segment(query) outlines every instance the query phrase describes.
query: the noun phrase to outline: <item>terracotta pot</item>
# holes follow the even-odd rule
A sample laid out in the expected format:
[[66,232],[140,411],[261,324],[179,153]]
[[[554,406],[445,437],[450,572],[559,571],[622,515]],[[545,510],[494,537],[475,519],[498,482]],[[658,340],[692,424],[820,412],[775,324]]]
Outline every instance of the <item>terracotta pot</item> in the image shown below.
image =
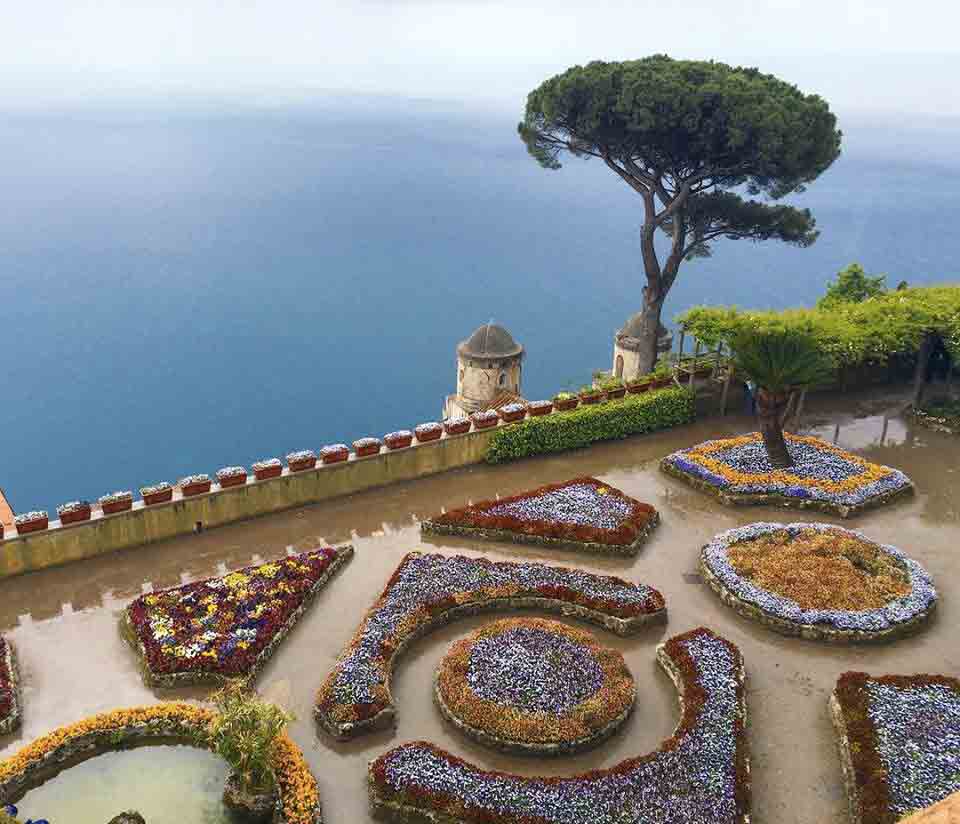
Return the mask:
[[498,419],[494,417],[487,419],[480,419],[474,418],[472,419],[474,428],[480,430],[487,429],[496,426]]
[[634,394],[640,394],[646,392],[650,389],[651,384],[648,380],[647,382],[627,384],[626,388],[629,393]]
[[416,434],[416,440],[420,443],[422,443],[436,440],[440,438],[443,431],[441,427],[436,429],[418,432]]
[[521,420],[526,416],[526,410],[520,410],[505,412],[502,409],[497,411],[500,419],[505,422],[513,422]]
[[48,529],[49,520],[47,516],[39,519],[29,521],[16,525],[17,533],[21,535],[34,532],[42,531]]
[[296,460],[289,462],[288,466],[291,472],[298,472],[310,469],[315,468],[317,459],[314,457],[309,457]]
[[283,467],[279,465],[254,470],[255,479],[258,481],[281,476]]
[[181,487],[181,493],[183,497],[189,497],[205,493],[210,491],[212,482],[210,479],[202,482],[191,483]]
[[664,378],[658,378],[651,382],[650,387],[652,389],[657,389],[666,387],[672,384],[673,382],[672,378],[668,377]]
[[444,423],[444,429],[448,435],[457,435],[465,433],[469,431],[471,427],[471,423],[468,419],[454,424]]
[[547,415],[553,411],[553,403],[548,405],[546,405],[535,407],[528,407],[528,411],[531,416],[537,417]]
[[576,408],[579,403],[579,398],[573,397],[574,398],[562,399],[555,399],[553,402],[555,408],[559,411],[567,411]]
[[320,457],[324,465],[347,461],[349,456],[349,449],[345,448],[337,451],[324,454]]
[[580,394],[579,397],[580,403],[584,405],[592,405],[600,403],[603,399],[603,394],[599,392],[594,393],[588,393]]
[[621,387],[617,388],[606,390],[606,394],[608,399],[615,399],[624,398],[626,391],[626,387]]
[[101,504],[101,508],[104,515],[114,514],[119,512],[131,510],[133,501],[132,499],[127,499],[109,502],[105,502]]
[[233,475],[225,477],[219,480],[220,487],[223,488],[245,485],[247,481],[247,474],[242,475]]
[[90,520],[91,514],[91,506],[86,506],[60,515],[60,521],[62,525],[65,525]]
[[172,500],[173,491],[172,487],[155,493],[145,495],[143,498],[145,504],[149,505],[167,502]]
[[369,445],[362,446],[356,449],[356,454],[358,458],[371,456],[379,454],[381,448],[381,444],[371,444]]

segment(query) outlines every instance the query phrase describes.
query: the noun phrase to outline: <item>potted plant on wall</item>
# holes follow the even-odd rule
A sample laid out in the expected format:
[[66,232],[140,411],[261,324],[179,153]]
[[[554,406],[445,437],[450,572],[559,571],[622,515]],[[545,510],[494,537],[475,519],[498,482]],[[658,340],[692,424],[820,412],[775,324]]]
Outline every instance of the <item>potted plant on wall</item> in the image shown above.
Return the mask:
[[227,488],[246,484],[248,474],[246,468],[241,466],[229,466],[219,469],[216,474],[217,481],[221,488]]
[[480,430],[495,427],[499,419],[498,413],[490,409],[485,411],[475,412],[470,416],[475,429]]
[[506,423],[522,420],[526,415],[526,406],[521,403],[511,403],[504,406],[498,410],[499,417]]
[[58,517],[62,525],[65,525],[90,520],[91,514],[91,506],[89,502],[85,501],[72,501],[67,503],[59,505],[57,508]]
[[432,441],[439,439],[443,431],[443,427],[440,423],[434,422],[426,422],[415,427],[414,431],[417,442],[422,443]]
[[140,488],[140,493],[145,505],[152,505],[172,500],[173,487],[166,481]]
[[599,383],[599,389],[605,392],[608,399],[618,399],[624,397],[626,392],[626,387],[623,380],[617,377],[606,377]]
[[277,457],[267,459],[259,460],[252,465],[255,478],[257,481],[278,477],[282,474],[282,463]]
[[365,437],[354,441],[352,445],[357,458],[361,458],[379,454],[383,443],[380,439],[372,437]]
[[579,403],[579,397],[575,394],[567,391],[563,391],[556,394],[553,398],[553,406],[559,411],[567,411],[576,408]]
[[626,391],[632,394],[638,394],[646,392],[650,389],[652,378],[650,375],[643,375],[626,382]]
[[546,400],[540,400],[538,401],[533,401],[528,403],[527,408],[530,415],[536,417],[547,415],[553,411],[554,404],[550,401]]
[[656,389],[668,386],[673,382],[673,368],[671,363],[665,359],[661,359],[656,363],[655,368],[652,374],[651,389]]
[[48,513],[43,510],[38,511],[33,511],[16,515],[14,519],[14,524],[19,535],[46,530],[48,527]]
[[468,417],[460,416],[455,416],[445,420],[443,424],[445,432],[449,435],[457,435],[465,433],[469,431],[471,427],[471,421]]
[[389,433],[384,436],[384,442],[389,450],[393,450],[408,447],[412,444],[413,434],[410,430],[400,430]]
[[131,491],[118,491],[99,497],[98,502],[104,515],[108,515],[132,509],[133,497]]
[[323,446],[319,452],[322,463],[325,465],[347,461],[349,456],[349,449],[347,445],[342,443]]
[[210,491],[212,482],[210,478],[207,474],[200,473],[184,477],[178,483],[182,496],[187,497],[193,496],[205,493]]
[[591,385],[583,386],[578,394],[580,403],[584,405],[591,405],[600,403],[603,399],[604,395],[602,391]]
[[316,466],[317,456],[312,450],[302,450],[290,453],[286,457],[288,466],[291,472],[299,472],[314,468]]

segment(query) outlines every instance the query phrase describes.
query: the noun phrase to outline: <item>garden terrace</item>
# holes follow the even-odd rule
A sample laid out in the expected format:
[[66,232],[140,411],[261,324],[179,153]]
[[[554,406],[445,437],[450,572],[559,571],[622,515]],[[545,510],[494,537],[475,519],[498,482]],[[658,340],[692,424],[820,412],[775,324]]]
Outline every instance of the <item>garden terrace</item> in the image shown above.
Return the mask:
[[843,642],[887,641],[914,632],[934,613],[938,596],[926,571],[900,549],[876,543],[856,532],[829,525],[810,523],[754,523],[719,534],[701,551],[700,566],[704,579],[733,610],[780,633],[812,639]]
[[847,672],[840,677],[830,700],[831,713],[838,740],[852,824],[892,824],[911,812],[928,807],[960,789],[960,680],[939,675],[889,676],[874,677],[858,672]]
[[0,735],[8,734],[17,728],[20,723],[20,700],[19,677],[15,652],[11,643],[0,635]]
[[416,742],[392,749],[371,763],[369,773],[372,803],[375,808],[400,820],[430,820],[439,824],[525,824],[536,820],[537,824],[617,824],[624,821],[654,821],[675,824],[748,824],[750,803],[750,763],[746,733],[745,675],[742,656],[736,646],[702,627],[671,639],[658,647],[658,659],[680,693],[681,719],[672,736],[651,754],[627,759],[612,768],[566,778],[529,777],[482,770],[428,743]]
[[580,477],[498,500],[488,501],[452,510],[421,523],[423,533],[458,535],[606,553],[635,555],[643,542],[660,521],[655,507],[631,498],[618,489],[591,477]]
[[788,508],[813,509],[845,517],[888,503],[901,496],[913,492],[913,482],[899,470],[871,462],[816,437],[784,433],[786,444],[795,465],[785,469],[777,469],[771,465],[760,434],[755,432],[732,438],[713,439],[669,454],[659,464],[663,471],[715,496],[726,505],[768,505]]
[[561,755],[595,747],[619,729],[633,708],[636,691],[634,681],[620,652],[599,644],[591,634],[551,620],[532,618],[508,618],[487,624],[453,645],[442,661],[436,677],[435,698],[444,716],[468,736],[500,751],[539,755]]
[[389,685],[394,659],[409,643],[438,626],[464,616],[487,610],[532,608],[558,612],[593,622],[621,635],[630,634],[649,622],[666,620],[666,605],[658,590],[611,576],[601,576],[578,570],[533,563],[495,563],[482,558],[411,553],[404,558],[317,694],[315,715],[320,726],[336,738],[347,738],[392,724],[395,711]]
[[122,633],[138,653],[145,681],[151,685],[170,687],[192,683],[217,682],[236,677],[252,678],[295,624],[316,594],[353,554],[352,546],[324,548],[241,569],[222,576],[142,595],[125,608],[121,622]]

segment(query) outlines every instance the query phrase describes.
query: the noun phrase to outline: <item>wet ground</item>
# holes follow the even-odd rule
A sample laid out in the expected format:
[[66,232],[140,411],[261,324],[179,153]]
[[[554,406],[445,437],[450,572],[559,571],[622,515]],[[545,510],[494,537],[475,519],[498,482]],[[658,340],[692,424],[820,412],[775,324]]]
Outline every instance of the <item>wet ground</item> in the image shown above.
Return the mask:
[[[763,824],[815,824],[846,821],[841,773],[827,711],[828,695],[841,672],[960,674],[960,651],[955,632],[960,613],[960,439],[917,427],[899,414],[907,395],[884,388],[850,396],[809,399],[801,428],[907,473],[918,487],[914,499],[849,520],[763,508],[729,509],[657,471],[657,460],[667,453],[711,437],[742,433],[753,427],[747,417],[712,418],[667,432],[495,468],[477,467],[366,493],[185,538],[0,582],[0,629],[17,645],[24,682],[24,728],[0,740],[5,755],[46,731],[98,711],[164,699],[203,697],[204,689],[152,690],[142,685],[133,655],[117,633],[117,618],[124,605],[148,583],[159,589],[319,544],[352,542],[357,555],[322,593],[261,674],[258,688],[298,714],[291,732],[304,751],[319,782],[327,824],[359,824],[370,821],[365,784],[367,762],[403,740],[426,739],[484,767],[533,774],[569,774],[613,764],[652,749],[671,732],[679,716],[674,689],[654,661],[656,643],[702,624],[736,642],[744,653],[748,675],[749,730],[754,774],[754,821]],[[433,672],[450,643],[490,619],[483,616],[453,624],[415,644],[400,661],[393,684],[399,727],[343,745],[317,735],[311,718],[314,692],[405,552],[418,548],[504,559],[535,559],[616,574],[650,583],[666,595],[669,624],[624,640],[592,627],[600,639],[622,651],[638,683],[637,710],[617,736],[594,752],[551,761],[497,755],[457,735],[441,718],[430,697]],[[878,647],[836,647],[782,637],[741,618],[722,605],[696,574],[699,548],[716,532],[756,520],[816,520],[846,524],[907,551],[930,571],[942,597],[937,617],[920,635]],[[444,538],[422,539],[415,522],[439,510],[585,474],[594,475],[659,508],[664,521],[636,559],[606,560],[569,552]],[[51,824],[102,824],[102,814],[85,814],[79,805],[69,821],[51,819]]]

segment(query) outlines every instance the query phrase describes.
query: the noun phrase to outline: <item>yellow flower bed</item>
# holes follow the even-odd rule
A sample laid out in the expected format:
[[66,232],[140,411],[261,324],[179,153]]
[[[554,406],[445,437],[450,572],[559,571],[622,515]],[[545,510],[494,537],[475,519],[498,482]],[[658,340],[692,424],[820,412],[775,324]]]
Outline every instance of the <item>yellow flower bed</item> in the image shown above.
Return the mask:
[[[0,761],[0,786],[38,765],[44,757],[73,740],[89,734],[111,734],[131,725],[175,723],[183,727],[186,735],[191,729],[200,732],[213,720],[215,714],[212,710],[181,702],[168,702],[155,705],[115,710],[91,716],[78,722],[61,727],[35,740],[12,756]],[[276,761],[274,765],[285,821],[289,824],[315,824],[319,819],[319,794],[316,782],[298,747],[285,731],[278,740]]]

